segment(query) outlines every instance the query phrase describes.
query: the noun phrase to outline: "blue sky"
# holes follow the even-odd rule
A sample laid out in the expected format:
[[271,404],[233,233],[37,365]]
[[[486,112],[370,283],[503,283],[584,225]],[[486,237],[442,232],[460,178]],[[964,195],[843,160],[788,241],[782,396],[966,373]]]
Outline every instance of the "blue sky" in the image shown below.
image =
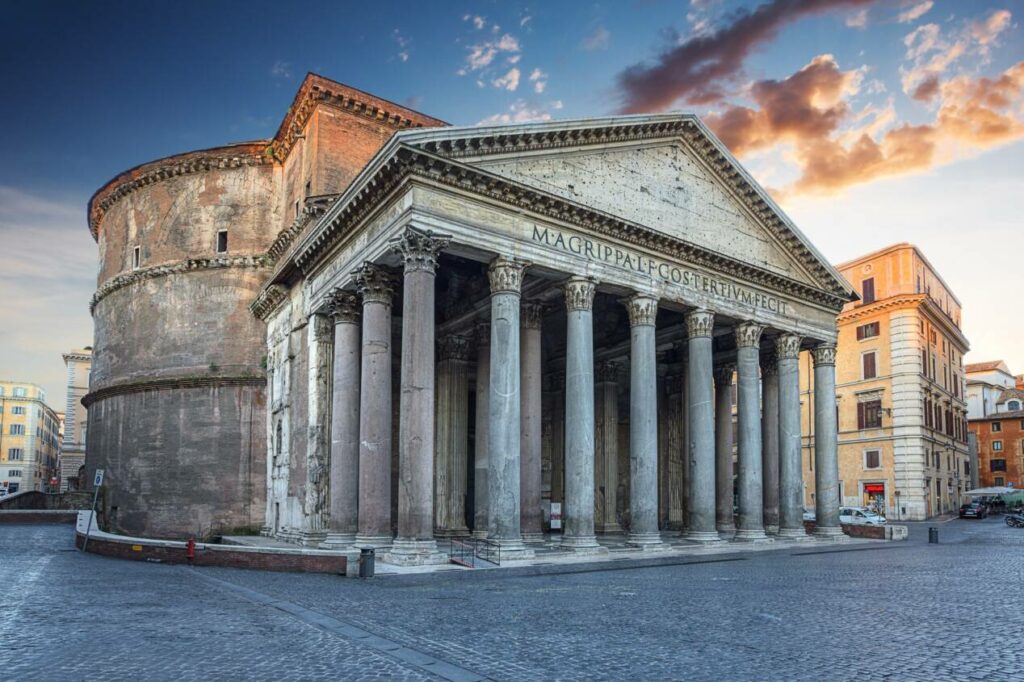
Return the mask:
[[[0,108],[6,163],[0,165],[0,295],[14,324],[0,338],[0,375],[44,384],[54,405],[63,404],[61,351],[91,342],[88,299],[95,287],[96,252],[85,226],[85,203],[92,192],[121,170],[168,154],[273,135],[303,76],[310,70],[457,124],[605,115],[621,111],[691,109],[703,114],[824,253],[835,263],[900,240],[918,243],[964,303],[965,330],[976,350],[968,359],[1005,358],[1015,372],[1024,372],[1024,323],[994,293],[1024,286],[1017,258],[1024,243],[1019,217],[1024,166],[1023,68],[1022,1],[988,2],[838,0],[747,2],[704,0],[630,2],[458,3],[311,3],[300,11],[292,4],[253,2],[112,3],[60,2],[5,3],[0,13],[9,32],[0,46],[0,79],[6,104]],[[980,128],[976,122],[992,115],[998,125]]]

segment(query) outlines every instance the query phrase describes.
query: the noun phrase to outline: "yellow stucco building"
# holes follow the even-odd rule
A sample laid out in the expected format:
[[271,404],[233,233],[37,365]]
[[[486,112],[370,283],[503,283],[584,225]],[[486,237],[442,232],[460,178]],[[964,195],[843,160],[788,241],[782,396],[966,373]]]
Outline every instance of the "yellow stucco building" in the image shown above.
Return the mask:
[[[860,300],[847,304],[838,319],[838,351],[836,371],[839,436],[840,499],[844,505],[874,507],[891,520],[919,520],[957,509],[970,480],[963,354],[970,348],[961,328],[961,303],[919,249],[903,242],[836,266],[860,295]],[[814,508],[813,440],[813,373],[809,352],[801,356],[802,414],[805,506]]]
[[5,489],[10,493],[29,490],[47,491],[51,490],[51,478],[56,476],[60,445],[58,415],[45,401],[46,397],[42,388],[31,383],[0,380],[0,489]]

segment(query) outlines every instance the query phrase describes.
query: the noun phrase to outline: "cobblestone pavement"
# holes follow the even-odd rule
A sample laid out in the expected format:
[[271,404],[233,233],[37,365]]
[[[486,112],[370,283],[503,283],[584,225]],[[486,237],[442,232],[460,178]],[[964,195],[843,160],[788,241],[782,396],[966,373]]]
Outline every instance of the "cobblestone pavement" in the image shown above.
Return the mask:
[[504,577],[495,572],[397,576],[364,581],[334,577],[136,563],[83,555],[72,550],[69,526],[0,526],[0,674],[18,679],[321,679],[479,679],[522,680],[663,679],[686,680],[1024,680],[1024,530],[1009,528],[998,518],[940,523],[940,545],[927,545],[927,524],[912,524],[908,542],[851,546],[812,543],[775,552],[719,557],[708,563],[528,577]]

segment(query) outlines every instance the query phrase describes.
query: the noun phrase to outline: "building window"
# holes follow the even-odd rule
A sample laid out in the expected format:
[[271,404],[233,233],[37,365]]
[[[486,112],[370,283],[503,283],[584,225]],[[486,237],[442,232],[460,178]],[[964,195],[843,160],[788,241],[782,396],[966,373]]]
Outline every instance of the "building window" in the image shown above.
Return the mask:
[[1006,459],[992,459],[990,462],[990,467],[992,472],[1006,472]]
[[876,354],[874,351],[862,354],[862,379],[869,379],[877,377],[876,368]]
[[13,397],[27,397],[27,389],[23,387],[15,387],[13,390]]
[[19,461],[23,459],[24,453],[23,449],[19,448],[10,448],[8,451],[8,461]]
[[996,452],[1001,452],[1003,449],[1003,442],[1000,440],[996,440],[992,442],[992,450]]
[[1021,409],[1021,402],[1014,400],[1012,400],[1007,402],[1007,411],[1017,411]]
[[858,414],[858,429],[861,430],[867,429],[880,428],[882,424],[881,415],[881,400],[859,402],[857,406]]
[[23,424],[10,424],[9,435],[24,435],[25,431],[25,428]]
[[12,415],[25,415],[25,406],[13,406],[11,412]]
[[217,238],[216,249],[217,253],[226,253],[228,250],[228,234],[227,230],[221,230],[217,232]]
[[866,305],[875,302],[875,296],[874,281],[872,277],[861,281],[862,289],[862,303]]
[[135,270],[139,269],[140,265],[141,257],[141,250],[140,246],[134,246],[132,253],[132,269]]
[[880,458],[880,450],[866,450],[864,453],[864,469],[878,469],[881,467]]
[[19,469],[12,469],[7,472],[9,478],[20,478],[22,475],[22,471]]
[[856,329],[857,339],[862,340],[879,336],[880,332],[880,322],[874,322],[859,326]]
[[1004,484],[1004,478],[1002,477],[995,477],[994,480],[994,485],[997,486],[1003,486]]
[[997,432],[1001,432],[1001,423],[999,422],[992,422],[991,425],[991,432],[995,433]]

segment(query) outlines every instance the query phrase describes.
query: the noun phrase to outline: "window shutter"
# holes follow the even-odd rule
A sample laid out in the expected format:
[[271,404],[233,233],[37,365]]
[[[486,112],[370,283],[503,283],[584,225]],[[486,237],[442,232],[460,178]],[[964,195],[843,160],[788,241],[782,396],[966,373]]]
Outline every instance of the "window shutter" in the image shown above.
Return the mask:
[[868,353],[863,356],[863,378],[868,379],[876,377],[875,357],[875,353]]
[[875,302],[875,294],[873,277],[862,281],[862,302],[865,304],[869,304]]
[[857,411],[858,429],[862,431],[865,427],[865,403],[860,402],[857,406]]

